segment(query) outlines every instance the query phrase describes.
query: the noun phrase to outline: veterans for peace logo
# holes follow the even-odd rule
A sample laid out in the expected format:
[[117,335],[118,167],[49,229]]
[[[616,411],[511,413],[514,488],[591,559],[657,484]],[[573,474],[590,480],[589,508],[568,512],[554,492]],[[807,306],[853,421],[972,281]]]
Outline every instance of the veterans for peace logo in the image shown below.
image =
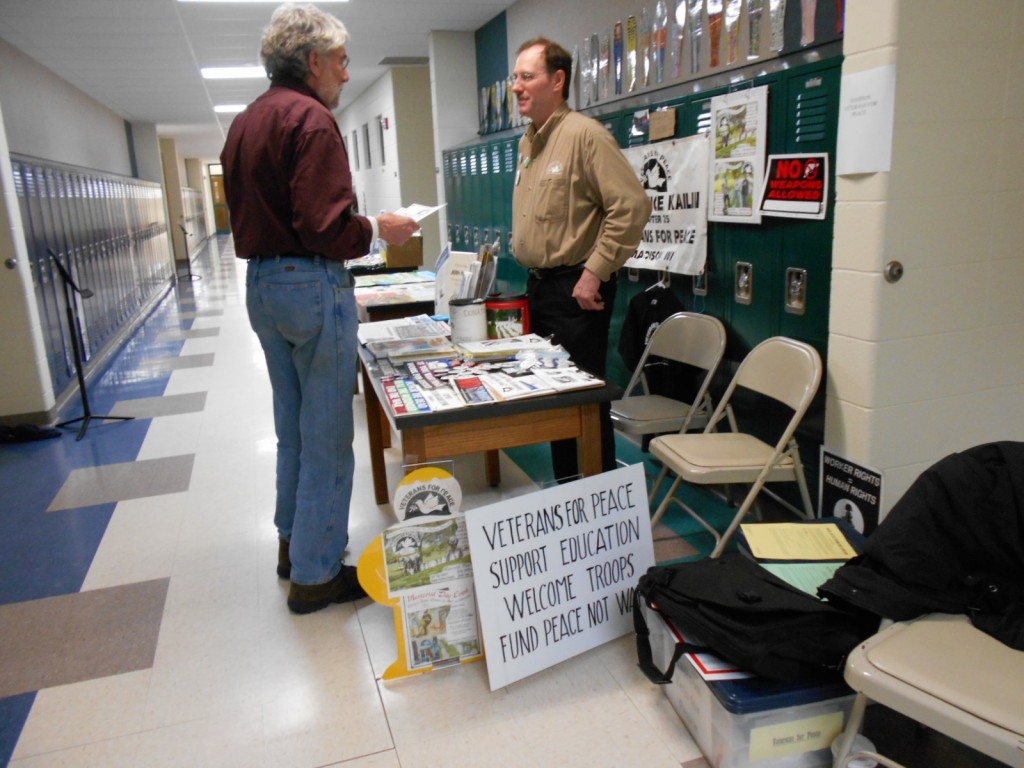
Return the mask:
[[644,189],[649,191],[658,192],[667,192],[669,172],[664,157],[659,155],[652,155],[645,158],[641,170],[641,182]]
[[458,481],[448,472],[437,467],[421,467],[406,475],[396,488],[394,506],[398,519],[403,520],[424,516],[445,516],[459,513],[461,509],[462,493]]

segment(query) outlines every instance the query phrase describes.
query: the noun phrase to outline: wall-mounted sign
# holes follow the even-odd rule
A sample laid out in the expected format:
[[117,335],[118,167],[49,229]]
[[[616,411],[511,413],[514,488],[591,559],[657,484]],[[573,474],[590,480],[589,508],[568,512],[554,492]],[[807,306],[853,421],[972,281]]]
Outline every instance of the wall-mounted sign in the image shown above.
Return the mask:
[[763,214],[769,216],[809,219],[824,219],[827,212],[828,186],[828,153],[769,155],[766,175],[760,198],[760,209]]

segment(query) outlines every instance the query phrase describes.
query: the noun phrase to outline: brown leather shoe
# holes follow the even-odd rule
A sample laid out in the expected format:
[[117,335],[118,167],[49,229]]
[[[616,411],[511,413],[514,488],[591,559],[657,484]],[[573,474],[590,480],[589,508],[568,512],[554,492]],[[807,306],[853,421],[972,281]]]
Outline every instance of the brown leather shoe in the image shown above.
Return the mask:
[[321,610],[331,603],[343,603],[359,599],[367,595],[358,581],[356,567],[343,564],[337,576],[327,583],[315,585],[306,585],[291,583],[287,603],[290,610],[297,614],[306,614]]
[[289,579],[291,571],[290,550],[290,541],[279,538],[279,546],[277,572],[278,577],[284,579]]

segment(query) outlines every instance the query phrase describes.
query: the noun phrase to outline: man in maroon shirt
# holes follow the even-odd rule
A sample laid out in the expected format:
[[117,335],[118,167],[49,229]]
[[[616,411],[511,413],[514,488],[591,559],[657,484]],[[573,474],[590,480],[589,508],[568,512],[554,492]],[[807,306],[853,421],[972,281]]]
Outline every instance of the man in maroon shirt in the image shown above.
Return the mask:
[[333,602],[344,602],[364,597],[353,566],[342,563],[348,540],[348,520],[354,467],[352,401],[355,389],[357,357],[357,319],[352,277],[343,262],[367,254],[375,238],[402,245],[420,226],[411,218],[389,214],[365,218],[352,212],[355,201],[346,150],[332,111],[338,106],[343,85],[348,81],[346,46],[349,36],[342,22],[312,6],[284,6],[275,11],[261,42],[261,56],[271,81],[270,88],[233,120],[221,158],[237,257],[248,260],[246,302],[251,323],[263,347],[273,392],[275,429],[278,443],[275,522],[280,540],[278,575],[291,580],[287,605],[295,613],[311,613]]

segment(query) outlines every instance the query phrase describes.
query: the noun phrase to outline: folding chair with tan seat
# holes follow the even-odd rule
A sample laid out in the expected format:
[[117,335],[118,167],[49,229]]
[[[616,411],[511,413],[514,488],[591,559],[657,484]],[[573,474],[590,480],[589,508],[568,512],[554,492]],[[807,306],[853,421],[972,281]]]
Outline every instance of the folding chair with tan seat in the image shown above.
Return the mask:
[[[718,557],[756,500],[766,482],[797,482],[804,509],[800,509],[780,499],[781,503],[808,520],[815,515],[794,434],[818,388],[822,373],[822,364],[818,352],[808,344],[784,337],[773,337],[759,343],[742,361],[702,433],[662,435],[651,440],[650,451],[664,465],[651,493],[652,500],[667,476],[672,472],[676,477],[652,519],[652,526],[658,522],[672,503],[677,504],[715,537],[716,545],[711,557]],[[779,401],[792,410],[792,415],[774,445],[739,430],[729,402],[738,388],[743,388]],[[750,487],[725,533],[720,533],[675,494],[683,482],[704,485],[744,484]],[[727,419],[732,432],[715,431],[723,418]]]
[[[656,329],[643,352],[621,399],[611,402],[611,416],[614,428],[624,434],[643,437],[674,432],[683,432],[704,427],[713,409],[713,404],[708,391],[713,376],[724,354],[726,342],[725,328],[716,317],[688,312],[679,312],[664,320]],[[645,367],[650,361],[652,357],[686,364],[701,370],[702,378],[697,391],[691,403],[649,392],[645,376]]]
[[849,721],[834,747],[836,768],[844,768],[857,758],[866,758],[892,768],[903,768],[900,764],[873,751],[852,751],[868,702],[878,703],[1008,765],[1024,767],[1024,652],[1010,647],[973,626],[965,615],[929,614],[917,620],[892,624],[858,646],[847,658],[844,679],[857,694]]

